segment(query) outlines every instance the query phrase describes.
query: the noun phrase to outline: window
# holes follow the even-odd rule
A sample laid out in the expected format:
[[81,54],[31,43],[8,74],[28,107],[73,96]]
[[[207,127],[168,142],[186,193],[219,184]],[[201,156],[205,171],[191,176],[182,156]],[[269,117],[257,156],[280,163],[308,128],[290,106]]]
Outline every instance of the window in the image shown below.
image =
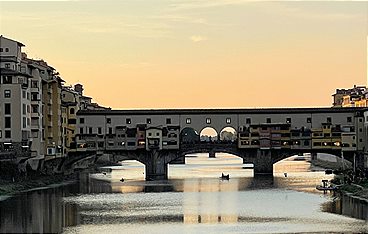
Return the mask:
[[359,122],[363,122],[363,119],[361,118],[359,118]]
[[364,130],[361,128],[359,128],[359,132],[362,132]]
[[32,105],[32,113],[38,113],[38,108],[39,110],[38,106],[39,105]]
[[11,96],[11,91],[9,90],[4,90],[4,97],[6,98],[10,98]]
[[109,129],[108,134],[112,134],[112,128],[110,126],[109,128],[108,131]]
[[80,129],[79,127],[79,132],[80,134],[84,134],[82,126]]
[[251,118],[246,118],[246,124],[251,124]]
[[211,118],[206,118],[206,124],[211,124]]
[[107,124],[111,124],[111,118],[107,118],[106,121]]
[[309,146],[310,144],[309,140],[305,140],[304,142],[304,146]]
[[92,127],[89,127],[89,134],[92,134],[93,130]]
[[6,115],[9,114],[11,114],[11,104],[9,103],[5,103],[5,106],[4,111]]
[[39,136],[38,137],[39,134],[38,133],[40,132],[36,131],[32,131],[31,133],[31,137],[34,138],[38,138]]
[[100,126],[98,129],[98,134],[102,134],[102,128]]
[[126,119],[126,124],[131,124],[131,119],[129,118]]
[[156,136],[159,136],[160,135],[159,132],[156,132]]
[[26,117],[23,117],[23,122],[22,120],[23,126],[23,128],[26,128],[26,120],[27,122]]
[[327,117],[327,123],[332,123],[332,118],[331,117]]
[[[38,88],[38,81],[32,81],[31,84],[31,88]],[[64,95],[65,95],[65,94],[64,93]]]
[[12,76],[3,76],[3,84],[12,84]]
[[307,118],[307,123],[311,123],[312,121],[312,119],[311,118]]
[[5,138],[11,138],[11,131],[9,130],[5,130]]
[[72,118],[73,119],[68,119],[68,124],[74,124],[72,125],[76,124],[76,119]]
[[0,48],[0,52],[3,52],[3,48]]
[[267,118],[266,121],[266,123],[271,123],[271,118]]
[[231,123],[231,118],[226,118],[226,123],[229,124]]
[[24,90],[23,89],[22,94],[23,99],[26,99],[26,91]]
[[38,101],[38,93],[32,93],[31,96],[31,100],[34,101]]
[[9,52],[9,48],[5,48],[5,52]]
[[70,109],[70,114],[74,114],[75,113],[75,109],[73,108]]
[[11,117],[5,117],[5,128],[11,128]]
[[286,123],[291,123],[291,118],[286,118]]
[[348,123],[352,122],[352,117],[347,117],[347,122],[350,122]]
[[147,118],[146,121],[147,124],[151,124],[151,118]]
[[171,124],[171,118],[166,118],[166,124]]
[[5,69],[6,68],[10,69],[10,63],[6,63],[5,65]]
[[85,123],[85,119],[84,118],[80,118],[80,124],[84,124]]
[[135,146],[135,142],[128,142],[127,145],[130,146]]
[[187,118],[186,120],[186,124],[191,124],[191,118]]

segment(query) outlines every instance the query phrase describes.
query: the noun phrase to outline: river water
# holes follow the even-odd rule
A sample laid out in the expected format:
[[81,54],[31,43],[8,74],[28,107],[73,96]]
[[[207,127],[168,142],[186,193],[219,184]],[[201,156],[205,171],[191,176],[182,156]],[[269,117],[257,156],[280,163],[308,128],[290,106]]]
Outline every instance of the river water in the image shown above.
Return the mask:
[[[330,195],[319,192],[314,187],[324,179],[331,179],[332,175],[325,175],[323,171],[314,171],[310,164],[298,155],[275,164],[274,176],[253,177],[253,169],[243,169],[242,159],[226,154],[217,154],[214,160],[203,154],[198,154],[186,159],[186,165],[170,165],[169,170],[169,181],[144,182],[144,166],[134,161],[124,161],[120,167],[112,167],[112,172],[91,174],[81,174],[79,182],[71,185],[29,192],[9,198],[0,202],[0,232],[35,232],[94,233],[242,233],[319,232],[368,232],[368,209],[366,203],[346,197],[337,199]],[[230,174],[230,180],[219,180],[221,173]],[[125,182],[119,181],[123,177]]]

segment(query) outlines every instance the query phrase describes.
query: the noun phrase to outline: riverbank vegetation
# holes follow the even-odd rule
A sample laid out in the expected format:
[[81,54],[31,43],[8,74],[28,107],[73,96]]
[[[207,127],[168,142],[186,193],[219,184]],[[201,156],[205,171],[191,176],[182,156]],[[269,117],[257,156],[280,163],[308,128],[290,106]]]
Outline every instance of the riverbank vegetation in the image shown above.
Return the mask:
[[353,170],[354,169],[350,169],[346,170],[336,170],[334,171],[335,177],[331,180],[331,184],[332,183],[339,186],[339,191],[346,194],[359,197],[361,198],[368,199],[368,171],[364,171],[359,169]]

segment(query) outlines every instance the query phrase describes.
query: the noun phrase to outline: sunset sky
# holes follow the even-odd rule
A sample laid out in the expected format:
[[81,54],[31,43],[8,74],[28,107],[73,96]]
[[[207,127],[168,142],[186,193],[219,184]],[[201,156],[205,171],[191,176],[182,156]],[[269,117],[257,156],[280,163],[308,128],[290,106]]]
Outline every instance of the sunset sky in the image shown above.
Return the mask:
[[331,106],[332,101],[331,94],[338,88],[349,88],[355,84],[367,85],[367,55],[368,1],[353,2],[343,1],[335,2],[279,1],[274,2],[235,0],[98,0],[71,1],[0,1],[0,34],[19,41],[27,46],[22,49],[32,58],[43,59],[58,70],[67,84],[83,83],[86,94],[102,105],[117,108],[199,108]]

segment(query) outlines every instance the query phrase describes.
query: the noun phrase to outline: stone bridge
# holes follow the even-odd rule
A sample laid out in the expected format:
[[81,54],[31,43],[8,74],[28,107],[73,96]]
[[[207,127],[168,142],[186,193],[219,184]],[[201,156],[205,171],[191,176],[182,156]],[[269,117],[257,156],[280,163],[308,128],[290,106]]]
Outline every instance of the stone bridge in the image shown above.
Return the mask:
[[[338,157],[342,156],[340,150],[301,150],[281,149],[277,150],[273,149],[266,150],[254,149],[246,149],[238,148],[235,143],[213,142],[202,142],[195,144],[182,144],[179,150],[155,150],[147,151],[143,149],[131,151],[121,150],[112,150],[103,152],[110,155],[109,159],[112,164],[126,160],[136,160],[145,165],[145,172],[146,180],[164,180],[168,178],[168,164],[185,164],[185,156],[189,154],[202,153],[208,153],[210,157],[215,157],[216,153],[228,153],[242,158],[244,163],[252,163],[254,166],[254,175],[263,174],[273,174],[273,165],[279,161],[294,155],[305,153],[326,153],[334,155]],[[53,161],[53,167],[57,170],[54,172],[62,172],[94,165],[102,154],[95,151],[72,154],[65,158],[59,158],[57,162]],[[356,153],[344,153],[344,159],[354,163]]]
[[96,160],[103,154],[111,155],[110,160],[114,162],[130,159],[136,160],[144,164],[146,168],[146,180],[167,179],[167,164],[185,163],[185,155],[196,153],[209,153],[210,157],[214,157],[217,152],[229,153],[242,158],[244,162],[254,164],[254,174],[272,173],[273,164],[289,156],[305,153],[329,153],[347,159],[360,167],[368,168],[368,108],[267,108],[265,109],[178,109],[144,110],[84,110],[77,113],[75,153],[69,155],[57,169],[64,170],[70,168],[82,162],[85,158],[91,161]]

